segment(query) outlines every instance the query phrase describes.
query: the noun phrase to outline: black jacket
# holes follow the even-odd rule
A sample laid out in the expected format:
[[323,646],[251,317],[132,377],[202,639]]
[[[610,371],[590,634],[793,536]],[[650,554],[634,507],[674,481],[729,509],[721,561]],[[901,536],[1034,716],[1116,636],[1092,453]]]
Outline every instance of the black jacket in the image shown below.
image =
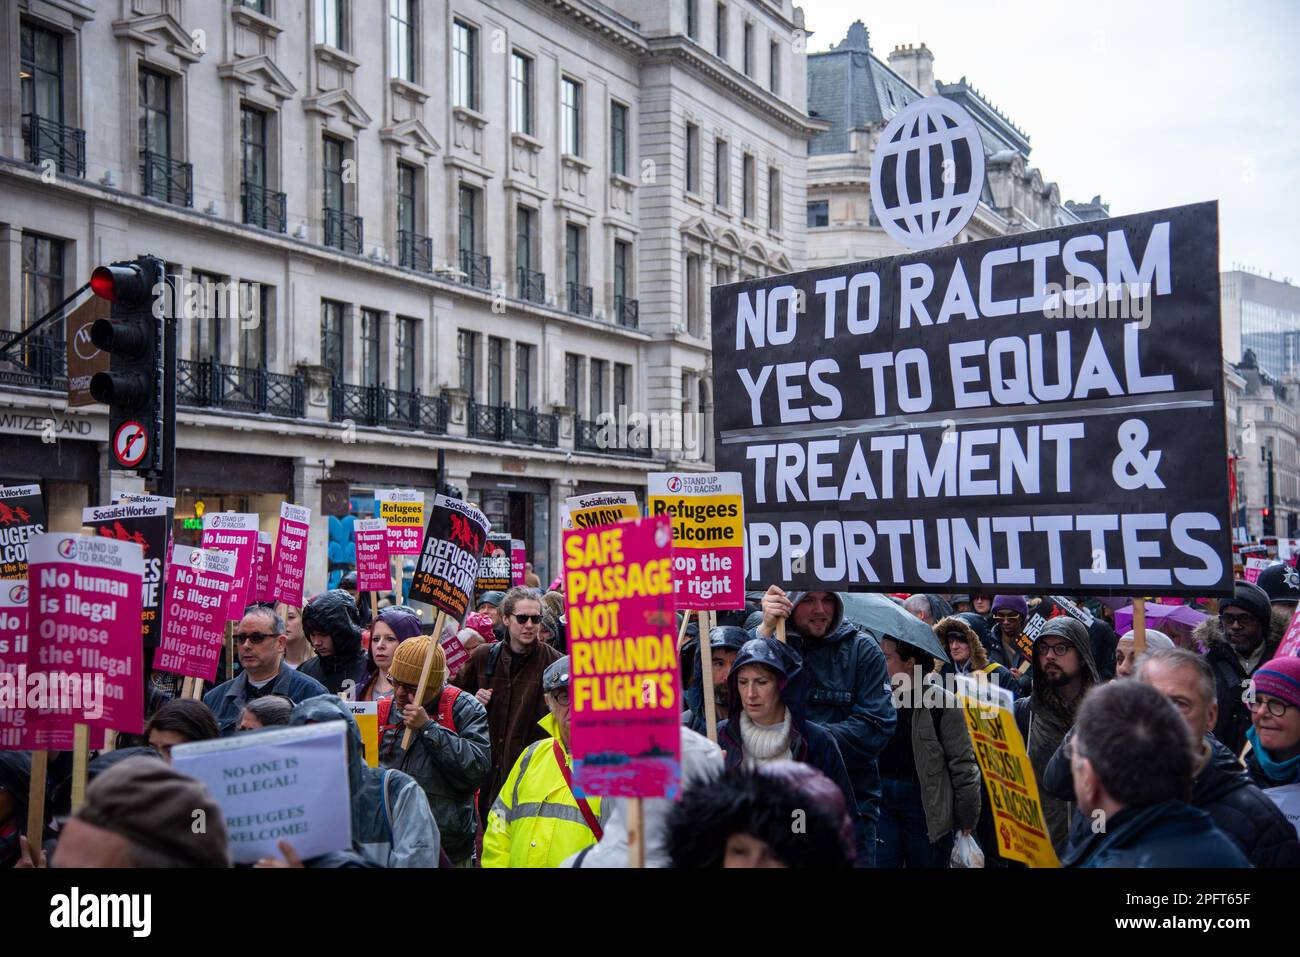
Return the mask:
[[351,595],[341,589],[335,589],[317,596],[302,610],[302,626],[305,637],[316,632],[328,634],[333,642],[334,653],[329,656],[318,655],[299,666],[298,673],[317,680],[334,694],[361,686],[366,680],[368,669],[366,656],[361,647],[361,622],[359,610]]
[[487,711],[472,693],[460,691],[452,704],[452,718],[456,732],[443,727],[435,718],[439,700],[436,696],[426,707],[431,719],[412,738],[410,751],[401,747],[406,728],[399,714],[392,712],[389,717],[391,724],[382,731],[379,749],[380,764],[386,768],[394,768],[410,775],[422,786],[439,829],[443,849],[451,861],[459,862],[469,857],[474,848],[477,820],[474,804],[475,793],[486,778],[491,765]]
[[[1192,639],[1207,648],[1206,659],[1214,672],[1218,705],[1218,719],[1213,730],[1215,737],[1235,755],[1240,754],[1246,742],[1246,733],[1251,725],[1251,715],[1242,700],[1248,677],[1236,653],[1225,637],[1218,619],[1210,616],[1193,631]],[[1262,664],[1272,659],[1289,623],[1289,615],[1274,609],[1269,630],[1264,636],[1264,650],[1258,661]]]
[[1062,862],[1064,867],[1099,868],[1243,868],[1252,866],[1236,845],[1215,826],[1208,814],[1180,801],[1168,801],[1141,808],[1124,808],[1111,817],[1105,829],[1089,835],[1084,845],[1071,851]]

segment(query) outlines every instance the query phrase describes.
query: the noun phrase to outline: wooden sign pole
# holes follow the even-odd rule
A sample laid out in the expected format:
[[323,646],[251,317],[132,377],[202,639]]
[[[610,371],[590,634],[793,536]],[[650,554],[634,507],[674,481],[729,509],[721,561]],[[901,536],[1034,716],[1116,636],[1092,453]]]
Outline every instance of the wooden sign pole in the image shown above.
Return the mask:
[[233,679],[234,675],[234,663],[236,646],[234,636],[234,621],[227,621],[225,625],[225,638],[227,649],[227,658],[228,670],[227,679]]
[[1145,606],[1145,599],[1140,597],[1133,600],[1134,659],[1136,661],[1144,654],[1146,645]]
[[74,724],[74,737],[71,806],[71,810],[75,813],[84,804],[87,778],[89,731],[88,726],[82,723]]
[[194,678],[187,676],[182,680],[181,698],[188,699],[193,697],[193,686]]
[[[438,646],[444,626],[445,612],[439,611],[436,619],[431,641],[423,665],[417,689],[415,700],[417,705],[422,704],[427,686],[435,650]],[[405,750],[409,748],[413,732],[408,726],[405,731],[402,741],[402,749]]]
[[49,752],[44,750],[32,751],[27,828],[28,841],[34,853],[40,849],[44,823],[46,782]]
[[200,678],[194,678],[192,688],[192,697],[196,700],[201,700],[203,695],[205,681]]
[[643,807],[643,800],[639,798],[627,798],[627,824],[628,868],[645,868],[645,842]]
[[688,627],[693,613],[690,609],[683,613],[683,619],[679,629],[679,635],[677,645],[679,655],[680,654],[684,641],[686,633]]
[[711,660],[710,634],[715,626],[717,612],[700,612],[700,640],[702,693],[706,722],[706,734],[710,741],[717,743],[717,720],[715,696]]
[[786,643],[786,619],[783,618],[777,621],[775,636],[781,643]]

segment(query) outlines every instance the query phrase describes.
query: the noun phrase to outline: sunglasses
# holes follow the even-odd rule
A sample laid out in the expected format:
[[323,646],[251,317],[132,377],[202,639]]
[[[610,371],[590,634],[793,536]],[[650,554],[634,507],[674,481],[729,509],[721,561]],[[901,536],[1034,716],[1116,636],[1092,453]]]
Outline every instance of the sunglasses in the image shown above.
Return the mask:
[[255,645],[259,645],[268,639],[277,637],[277,635],[270,633],[244,633],[233,635],[234,644],[239,645],[247,642]]
[[531,623],[534,624],[541,624],[543,617],[542,615],[532,615],[516,614],[512,616],[518,624],[523,625]]

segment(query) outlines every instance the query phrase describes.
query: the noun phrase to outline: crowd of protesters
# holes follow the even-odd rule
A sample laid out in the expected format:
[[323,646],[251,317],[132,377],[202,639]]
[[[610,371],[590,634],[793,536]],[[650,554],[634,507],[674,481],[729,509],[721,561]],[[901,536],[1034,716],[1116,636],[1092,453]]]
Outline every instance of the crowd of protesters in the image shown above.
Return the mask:
[[[1300,787],[1300,658],[1275,656],[1300,594],[1295,570],[1278,563],[1207,608],[1198,627],[1177,636],[1155,628],[1115,634],[1111,602],[982,593],[890,596],[915,630],[852,621],[840,594],[769,587],[703,634],[695,621],[682,632],[682,786],[679,800],[645,800],[641,830],[647,866],[720,867],[972,867],[1010,866],[1024,866],[999,855],[995,814],[952,682],[958,676],[994,686],[1009,700],[1033,770],[1052,847],[1064,866],[1300,867],[1295,804],[1273,799]],[[175,746],[287,725],[345,723],[353,848],[304,862],[287,843],[261,867],[621,867],[629,864],[627,800],[582,794],[572,780],[569,674],[563,596],[556,585],[481,593],[473,610],[441,636],[412,608],[393,603],[373,614],[367,597],[339,587],[314,597],[304,608],[252,605],[233,629],[237,671],[197,700],[150,693],[143,736],[117,735],[116,749],[91,756],[84,803],[71,814],[69,763],[58,753],[50,765],[42,833],[28,834],[31,754],[0,751],[0,866],[227,866],[231,855],[220,813],[201,785],[169,767]],[[366,765],[360,729],[344,699],[378,702],[378,768]],[[456,636],[469,658],[450,674],[443,639]],[[207,808],[216,825],[199,835],[188,826],[193,808]],[[928,687],[923,698],[895,693],[917,674]],[[705,668],[711,672],[712,709],[705,700]]]

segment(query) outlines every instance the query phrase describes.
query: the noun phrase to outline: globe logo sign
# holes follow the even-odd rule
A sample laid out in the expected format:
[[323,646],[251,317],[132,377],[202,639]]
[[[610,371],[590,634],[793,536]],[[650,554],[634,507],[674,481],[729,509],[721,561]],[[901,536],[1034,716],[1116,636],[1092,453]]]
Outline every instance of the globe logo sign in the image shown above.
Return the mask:
[[58,543],[56,549],[59,556],[65,559],[71,559],[75,557],[76,553],[76,540],[72,538],[65,538]]
[[668,480],[667,485],[668,490],[673,493],[679,492],[682,487],[682,480],[680,476],[676,476],[674,475]]
[[890,238],[911,249],[931,249],[952,240],[968,222],[978,204],[984,181],[984,153],[980,132],[971,116],[957,104],[939,95],[914,101],[895,115],[878,139],[871,170],[871,199],[876,216]]

